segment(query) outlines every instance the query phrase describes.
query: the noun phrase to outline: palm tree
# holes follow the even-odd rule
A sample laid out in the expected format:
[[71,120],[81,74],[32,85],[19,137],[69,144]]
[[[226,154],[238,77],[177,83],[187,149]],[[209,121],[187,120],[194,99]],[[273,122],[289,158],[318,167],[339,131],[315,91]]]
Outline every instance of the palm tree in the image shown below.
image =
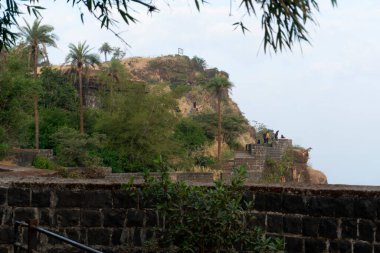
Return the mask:
[[[33,61],[33,75],[36,80],[37,78],[37,73],[38,59],[41,53],[46,56],[44,56],[47,60],[46,46],[50,46],[57,47],[56,40],[59,38],[53,33],[54,27],[49,25],[41,25],[41,20],[35,20],[32,25],[32,26],[25,21],[26,26],[20,28],[21,34],[25,37],[26,43],[29,47],[30,57]],[[39,124],[38,101],[38,97],[36,94],[33,98],[34,102],[34,109],[35,131],[35,148],[38,149],[39,147]]]
[[107,60],[107,54],[110,54],[113,50],[110,45],[106,42],[104,43],[103,43],[101,47],[100,46],[99,51],[100,53],[104,53],[105,59],[105,63]]
[[90,66],[98,65],[100,62],[98,54],[91,54],[90,52],[91,50],[86,42],[81,43],[79,42],[77,46],[71,43],[69,45],[70,52],[66,57],[66,63],[70,63],[76,70],[78,74],[79,84],[79,95],[80,105],[79,109],[80,113],[80,133],[84,134],[84,128],[83,105],[83,90],[82,79],[83,69],[87,68]]
[[227,96],[230,90],[233,86],[233,85],[228,79],[228,78],[223,75],[218,75],[211,80],[207,86],[207,89],[214,94],[214,95],[217,99],[217,103],[218,125],[218,131],[217,135],[218,147],[218,162],[220,162],[221,148],[221,143],[222,139],[221,134],[221,125],[222,121],[221,110],[221,102],[223,98],[223,97]]

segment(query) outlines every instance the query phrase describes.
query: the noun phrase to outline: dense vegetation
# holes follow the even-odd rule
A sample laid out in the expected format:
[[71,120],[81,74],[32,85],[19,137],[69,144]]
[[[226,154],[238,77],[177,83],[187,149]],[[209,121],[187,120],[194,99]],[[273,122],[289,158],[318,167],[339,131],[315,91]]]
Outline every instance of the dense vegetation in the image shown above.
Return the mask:
[[164,170],[159,179],[146,175],[143,187],[135,187],[132,183],[126,186],[129,190],[142,198],[145,206],[154,208],[158,211],[161,223],[154,228],[155,235],[143,244],[147,252],[157,252],[163,249],[167,252],[240,252],[244,251],[267,253],[284,252],[284,240],[265,237],[263,232],[256,226],[252,203],[244,197],[245,188],[243,184],[245,176],[245,170],[241,167],[235,169],[230,186],[217,181],[214,187],[204,187],[187,185],[182,182],[171,182],[169,176]]
[[[100,64],[99,57],[90,52],[87,45],[79,43],[77,47],[72,44],[67,58],[71,65],[61,70],[49,66],[46,61],[47,56],[40,53],[37,63],[41,67],[37,76],[35,66],[30,59],[30,47],[26,44],[17,45],[8,52],[1,52],[0,81],[0,154],[2,156],[13,147],[30,148],[53,149],[56,157],[55,162],[62,166],[111,166],[115,172],[149,170],[153,171],[158,169],[154,161],[159,158],[165,160],[172,169],[190,169],[196,166],[213,166],[218,165],[217,157],[212,157],[207,150],[220,136],[229,147],[224,153],[241,145],[235,140],[239,135],[247,131],[247,121],[242,115],[231,110],[226,100],[229,88],[212,86],[222,80],[228,83],[228,75],[215,69],[206,69],[206,62],[199,57],[175,56],[153,60],[149,63],[148,72],[153,73],[160,73],[160,78],[154,78],[148,75],[138,81],[135,75],[127,70],[115,52],[111,60]],[[200,94],[209,94],[209,109],[187,115],[180,112],[178,98]],[[88,95],[86,89],[90,82],[98,88],[95,97],[95,106],[83,106],[86,99],[80,99],[83,88],[82,98]],[[112,56],[113,49],[106,46],[99,51]],[[217,105],[222,106],[219,118],[217,114]],[[33,107],[38,97],[38,107]],[[35,141],[37,132],[39,143]],[[96,70],[91,67],[98,65]],[[36,111],[39,117],[35,119]],[[34,131],[37,126],[40,131]]]

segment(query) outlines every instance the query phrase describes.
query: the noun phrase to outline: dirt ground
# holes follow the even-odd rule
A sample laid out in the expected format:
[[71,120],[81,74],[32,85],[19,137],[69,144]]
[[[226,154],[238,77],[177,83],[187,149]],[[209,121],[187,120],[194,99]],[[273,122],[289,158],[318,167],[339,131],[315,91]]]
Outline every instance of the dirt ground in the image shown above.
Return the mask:
[[8,161],[0,161],[0,178],[3,177],[8,177],[12,176],[16,177],[35,176],[39,176],[48,177],[53,176],[58,172],[42,169],[38,169],[31,167],[24,167],[18,166]]

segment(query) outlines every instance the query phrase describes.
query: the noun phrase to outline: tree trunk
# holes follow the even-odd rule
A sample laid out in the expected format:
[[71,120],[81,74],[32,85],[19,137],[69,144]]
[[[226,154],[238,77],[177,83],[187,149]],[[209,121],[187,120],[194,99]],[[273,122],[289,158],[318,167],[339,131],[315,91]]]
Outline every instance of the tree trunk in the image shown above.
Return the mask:
[[221,148],[221,123],[222,119],[221,114],[221,98],[219,94],[218,99],[218,105],[217,103],[218,109],[218,135],[217,139],[218,143],[218,148],[217,153],[218,157],[218,161],[220,164]]
[[84,134],[84,124],[83,107],[83,93],[82,76],[82,69],[80,68],[78,68],[79,84],[79,94],[80,106],[79,110],[80,114],[80,133],[83,134]]
[[[37,94],[33,96],[34,108],[34,114],[35,132],[35,149],[39,149],[39,121],[38,102],[38,96]],[[38,57],[38,44],[36,43],[37,45],[34,45],[34,62],[33,71],[34,79],[37,79],[37,73]]]
[[107,54],[106,56],[107,53],[106,52],[104,53],[105,57],[105,62],[107,62]]

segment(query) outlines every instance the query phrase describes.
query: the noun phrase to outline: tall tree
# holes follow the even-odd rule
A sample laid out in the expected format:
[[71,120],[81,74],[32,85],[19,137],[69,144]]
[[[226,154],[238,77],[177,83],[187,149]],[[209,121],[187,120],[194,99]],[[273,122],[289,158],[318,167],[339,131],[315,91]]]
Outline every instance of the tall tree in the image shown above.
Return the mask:
[[99,52],[102,53],[104,53],[105,61],[106,63],[107,59],[107,54],[110,54],[113,50],[110,45],[106,42],[105,43],[104,42],[100,48],[99,47]]
[[[30,55],[33,62],[33,75],[36,80],[37,78],[37,74],[38,60],[40,53],[46,53],[46,46],[51,46],[56,47],[56,40],[59,38],[53,33],[54,27],[49,25],[41,25],[41,20],[35,20],[32,25],[28,24],[25,20],[26,26],[20,28],[21,33],[25,39],[30,51]],[[35,148],[38,149],[39,147],[39,123],[38,100],[38,96],[34,95],[34,109],[35,131]]]
[[228,79],[228,78],[223,75],[219,75],[215,77],[208,83],[207,88],[210,92],[212,92],[217,99],[217,104],[218,126],[218,131],[217,136],[218,148],[217,152],[218,158],[219,163],[220,161],[221,149],[222,135],[221,131],[222,127],[221,105],[222,99],[226,96],[227,96],[233,85]]
[[80,116],[80,133],[83,134],[84,132],[84,127],[83,104],[83,87],[82,83],[83,83],[82,77],[84,69],[90,66],[98,65],[100,64],[99,55],[90,53],[91,50],[86,42],[80,43],[79,41],[77,45],[70,43],[69,46],[70,51],[66,58],[66,63],[70,63],[72,67],[76,69],[78,75],[79,85],[79,98],[80,104],[79,108]]

